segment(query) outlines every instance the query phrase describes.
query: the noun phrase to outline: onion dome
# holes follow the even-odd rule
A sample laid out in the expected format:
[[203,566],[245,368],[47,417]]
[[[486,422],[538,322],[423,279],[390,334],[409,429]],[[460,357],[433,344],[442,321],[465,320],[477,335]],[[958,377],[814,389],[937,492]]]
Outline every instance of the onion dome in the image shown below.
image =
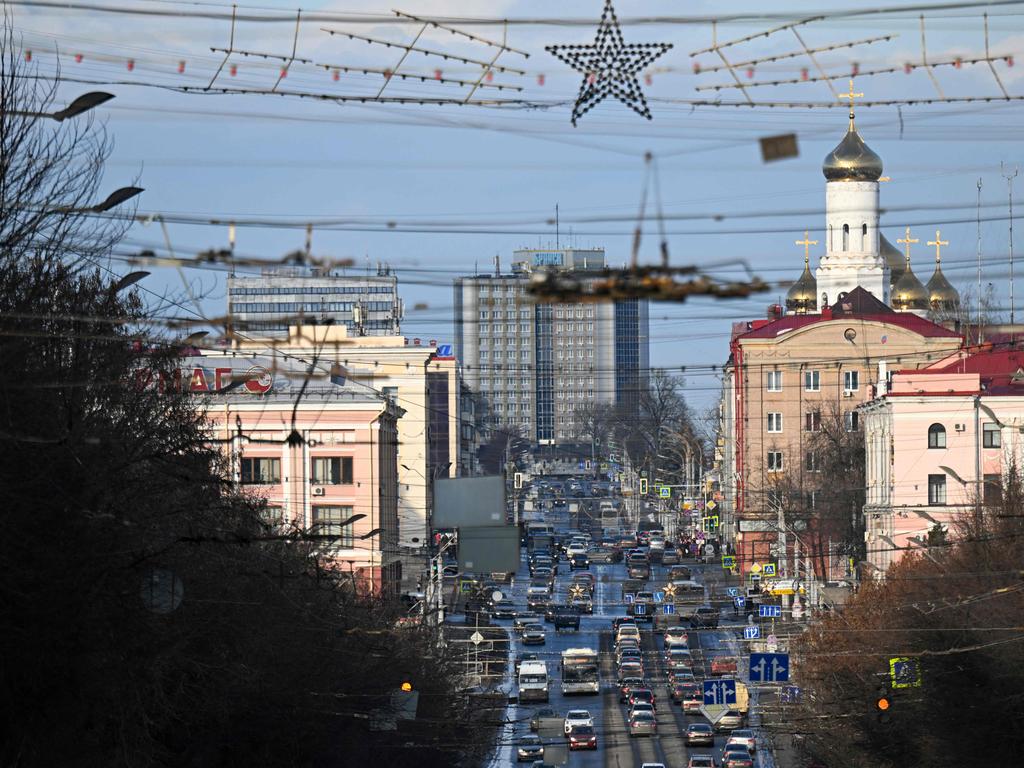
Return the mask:
[[877,182],[883,173],[883,164],[881,158],[865,144],[856,130],[851,114],[849,129],[843,139],[826,157],[823,163],[823,173],[827,181],[864,181]]
[[891,302],[894,309],[898,311],[925,311],[929,309],[929,292],[913,272],[908,256],[905,261],[905,270],[892,289]]
[[888,266],[890,271],[890,286],[894,286],[905,271],[905,257],[882,233],[880,236],[880,253]]
[[944,275],[941,269],[941,259],[937,257],[935,271],[926,286],[929,296],[929,306],[933,311],[946,312],[955,311],[960,305],[960,295]]
[[788,291],[785,302],[787,311],[791,314],[806,314],[815,312],[817,308],[817,282],[809,268],[809,258],[805,257],[805,267],[800,277]]

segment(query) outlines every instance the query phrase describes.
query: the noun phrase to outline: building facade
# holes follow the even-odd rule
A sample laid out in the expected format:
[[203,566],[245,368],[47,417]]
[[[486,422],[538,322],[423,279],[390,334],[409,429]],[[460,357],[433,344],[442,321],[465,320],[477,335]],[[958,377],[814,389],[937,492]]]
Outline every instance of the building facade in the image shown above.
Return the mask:
[[889,567],[910,551],[925,548],[936,525],[951,539],[956,536],[956,520],[983,505],[999,504],[1004,476],[1011,466],[1020,467],[1024,452],[1024,354],[1003,346],[981,348],[968,349],[924,369],[893,371],[875,398],[861,407],[865,434],[867,495],[864,509],[867,558],[872,576],[882,578]]
[[360,593],[396,595],[402,575],[398,549],[398,421],[403,411],[387,399],[356,387],[332,382],[327,371],[312,378],[298,395],[306,372],[296,365],[285,367],[263,355],[242,356],[217,352],[182,359],[179,387],[200,397],[208,420],[211,440],[227,454],[232,482],[263,501],[263,516],[270,532],[300,531],[320,537],[314,545],[323,561],[351,579]]
[[598,405],[636,406],[639,391],[646,385],[649,362],[649,322],[647,301],[633,299],[598,303],[534,303],[526,291],[532,273],[539,269],[567,271],[578,281],[591,280],[605,265],[604,251],[599,249],[517,250],[511,273],[468,276],[455,280],[455,326],[456,348],[468,386],[483,397],[492,425],[517,430],[533,443],[544,444],[572,442],[576,436],[573,411]]
[[397,292],[397,279],[387,266],[379,265],[375,273],[360,275],[353,270],[343,274],[317,268],[301,269],[296,267],[265,269],[260,276],[229,276],[228,281],[228,311],[235,331],[243,335],[287,337],[289,326],[307,324],[332,324],[346,327],[353,336],[394,336],[399,335],[404,306]]

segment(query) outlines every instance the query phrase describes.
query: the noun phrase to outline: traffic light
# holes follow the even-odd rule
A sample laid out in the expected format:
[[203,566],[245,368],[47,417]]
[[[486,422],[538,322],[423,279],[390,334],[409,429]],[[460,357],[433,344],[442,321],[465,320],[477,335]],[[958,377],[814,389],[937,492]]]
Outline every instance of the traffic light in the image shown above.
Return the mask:
[[401,691],[406,692],[410,692],[414,689],[410,681],[404,681],[400,687]]
[[892,696],[888,686],[883,686],[878,689],[875,702],[877,721],[881,724],[885,724],[889,723],[891,718]]
[[648,478],[639,478],[639,495],[647,495],[648,491]]

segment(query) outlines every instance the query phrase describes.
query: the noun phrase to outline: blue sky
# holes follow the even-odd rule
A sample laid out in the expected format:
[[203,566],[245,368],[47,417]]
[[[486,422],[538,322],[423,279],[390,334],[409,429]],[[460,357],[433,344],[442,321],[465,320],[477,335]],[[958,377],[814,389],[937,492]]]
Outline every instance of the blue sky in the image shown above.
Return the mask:
[[[221,15],[230,5],[126,1],[119,6],[184,13],[178,16],[121,15],[15,6],[15,27],[42,73],[53,72],[58,49],[63,77],[100,83],[118,97],[98,111],[117,143],[106,173],[109,188],[141,180],[140,212],[225,221],[244,217],[302,222],[320,217],[348,218],[359,226],[351,231],[314,230],[314,254],[394,266],[408,307],[423,301],[429,309],[408,312],[406,335],[451,340],[452,277],[489,268],[496,253],[507,266],[515,248],[554,242],[548,221],[559,204],[563,243],[606,247],[611,264],[627,261],[643,176],[643,152],[656,154],[665,213],[706,217],[667,222],[673,263],[711,265],[742,257],[767,281],[796,279],[803,252],[794,242],[807,228],[815,239],[825,218],[821,160],[845,131],[845,110],[700,107],[670,101],[702,97],[696,86],[729,81],[727,72],[694,74],[693,61],[712,66],[714,55],[689,56],[712,42],[710,22],[623,24],[626,42],[671,42],[674,48],[657,62],[646,90],[654,117],[649,123],[611,99],[571,127],[569,118],[580,77],[543,50],[544,45],[591,42],[601,10],[601,0],[464,2],[411,0],[398,6],[417,15],[547,20],[594,19],[594,24],[510,24],[507,43],[532,55],[499,59],[528,74],[498,73],[493,80],[523,87],[522,98],[544,102],[539,110],[461,106],[338,105],[275,95],[180,94],[154,85],[207,85],[221,58],[208,48],[227,45],[229,26],[225,20],[194,17],[197,10]],[[945,273],[961,288],[975,281],[977,179],[983,180],[982,236],[986,276],[1006,298],[1007,266],[1006,184],[999,165],[1021,162],[1019,102],[863,108],[857,125],[892,177],[882,188],[883,229],[893,242],[910,223],[922,242],[913,253],[915,270],[924,281],[932,272],[931,250],[923,244],[942,228]],[[829,73],[897,67],[896,73],[858,77],[856,87],[871,100],[1000,95],[987,65],[938,66],[935,86],[922,68],[904,75],[903,62],[921,62],[919,19],[913,12],[868,17],[828,18],[799,28],[810,48],[887,35],[890,41],[822,54],[818,60]],[[786,289],[744,300],[652,306],[652,364],[687,370],[688,396],[700,407],[715,401],[719,382],[707,367],[725,361],[730,323],[759,315]],[[349,13],[349,21],[301,23],[296,55],[319,62],[375,68],[393,68],[401,52],[326,35],[321,26],[397,42],[412,40],[414,26],[365,21],[397,4],[363,1],[303,4],[304,10]],[[980,8],[927,16],[929,60],[939,62],[982,55]],[[1024,95],[1021,48],[1024,7],[991,8],[991,50],[1021,59],[994,65],[1010,94]],[[280,87],[310,93],[373,95],[383,78],[345,73],[335,82],[328,70],[295,63]],[[237,253],[275,259],[304,245],[303,229],[239,227]],[[235,47],[270,53],[290,54],[295,24],[238,23]],[[712,17],[724,4],[621,1],[615,7],[621,19],[668,16]],[[235,56],[217,80],[235,87],[269,89],[277,78],[279,63]],[[170,224],[170,239],[179,256],[227,244],[227,225]],[[223,272],[186,269],[185,276],[209,318],[224,314]],[[732,62],[786,53],[801,45],[789,31],[725,49]],[[814,76],[813,64],[802,56],[737,71],[744,82]],[[823,82],[749,89],[754,100],[832,101]],[[759,158],[758,137],[792,131],[798,134],[800,157],[767,165]],[[400,70],[467,79],[480,70],[468,65],[411,55]],[[419,44],[470,58],[488,56],[484,45],[430,29]],[[190,308],[178,271],[159,267],[144,283],[153,293],[170,295]],[[457,85],[390,82],[385,94],[465,96]],[[798,18],[852,7],[843,2],[776,3],[772,12]],[[718,25],[719,41],[742,37],[783,23],[779,18]],[[126,249],[165,248],[160,226],[133,226]],[[470,233],[401,231],[418,220],[486,230]],[[640,259],[657,260],[657,226],[647,223]],[[62,100],[98,86],[66,80],[59,89]],[[501,26],[463,26],[478,36],[501,39]],[[728,13],[762,10],[764,2],[728,3]],[[389,231],[357,231],[386,220],[398,223]],[[262,7],[294,12],[294,6],[265,2]],[[720,277],[738,277],[738,272],[709,266]]]

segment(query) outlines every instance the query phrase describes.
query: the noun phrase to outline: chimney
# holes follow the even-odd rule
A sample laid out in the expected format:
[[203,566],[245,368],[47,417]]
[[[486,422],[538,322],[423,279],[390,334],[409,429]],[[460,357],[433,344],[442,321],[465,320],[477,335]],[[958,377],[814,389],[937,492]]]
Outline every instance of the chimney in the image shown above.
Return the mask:
[[777,303],[768,306],[767,315],[768,320],[773,321],[780,319],[783,315],[783,310],[781,305]]

